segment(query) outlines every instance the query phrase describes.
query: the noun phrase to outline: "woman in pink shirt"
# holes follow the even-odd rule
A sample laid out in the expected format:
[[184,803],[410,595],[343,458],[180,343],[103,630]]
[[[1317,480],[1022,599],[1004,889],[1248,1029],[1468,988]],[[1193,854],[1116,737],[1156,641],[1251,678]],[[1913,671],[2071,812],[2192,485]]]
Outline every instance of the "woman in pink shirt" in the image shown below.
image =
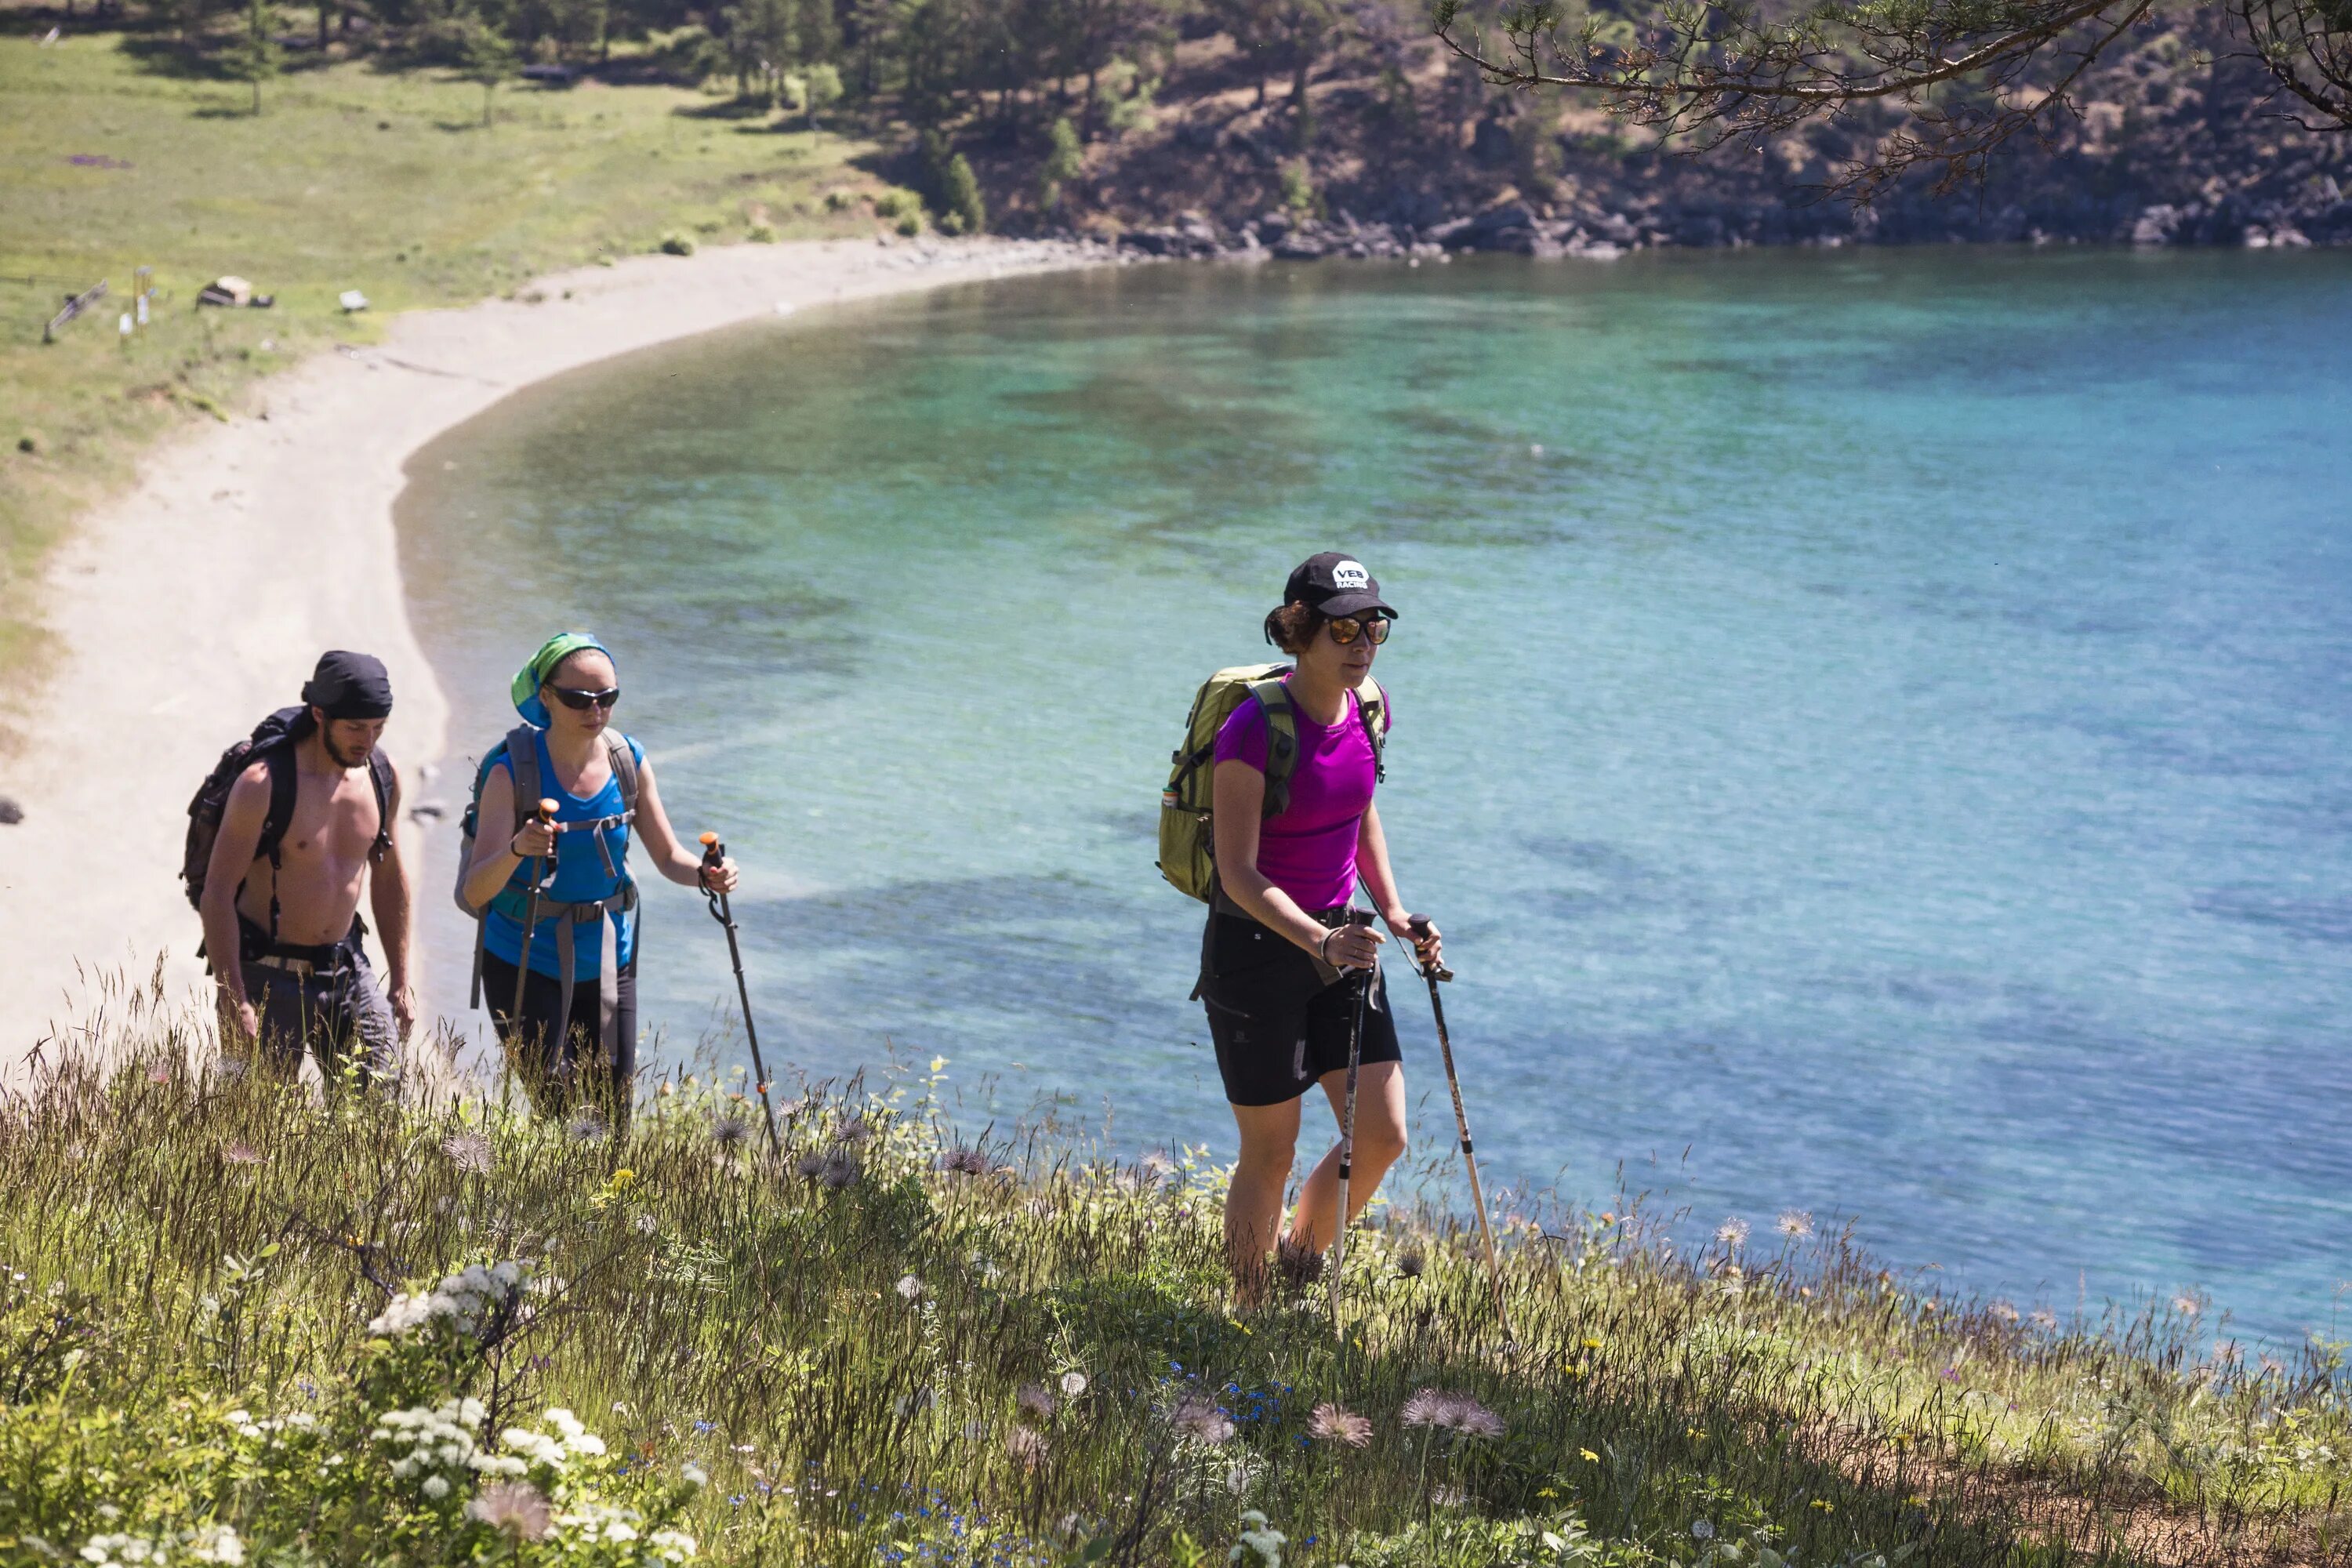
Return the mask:
[[[1291,573],[1282,606],[1266,616],[1265,636],[1296,661],[1286,686],[1296,729],[1297,756],[1281,811],[1265,814],[1269,724],[1261,702],[1247,700],[1223,724],[1214,748],[1213,827],[1218,893],[1205,938],[1201,993],[1242,1147],[1224,1210],[1228,1259],[1244,1300],[1261,1296],[1299,1131],[1301,1098],[1319,1082],[1338,1118],[1342,1100],[1356,981],[1347,971],[1372,973],[1362,1023],[1349,1217],[1360,1210],[1405,1147],[1406,1101],[1397,1034],[1378,966],[1383,933],[1344,920],[1360,879],[1391,932],[1434,961],[1440,949],[1433,925],[1417,939],[1397,889],[1373,797],[1380,773],[1377,732],[1362,697],[1386,710],[1387,699],[1367,678],[1395,614],[1365,568],[1349,555],[1326,552]],[[1339,1152],[1336,1142],[1305,1180],[1282,1251],[1302,1258],[1318,1255],[1335,1237]]]

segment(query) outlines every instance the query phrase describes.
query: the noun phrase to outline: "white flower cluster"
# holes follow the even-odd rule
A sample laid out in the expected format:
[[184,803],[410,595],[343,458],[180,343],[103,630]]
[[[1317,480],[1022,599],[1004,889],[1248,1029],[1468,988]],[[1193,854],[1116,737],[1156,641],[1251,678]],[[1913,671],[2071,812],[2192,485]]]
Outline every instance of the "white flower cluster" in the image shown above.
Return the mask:
[[244,1542],[232,1526],[215,1523],[176,1536],[150,1538],[122,1533],[95,1535],[81,1548],[79,1556],[95,1568],[165,1568],[173,1563],[218,1564],[232,1568],[246,1562]]
[[420,1489],[428,1500],[440,1500],[453,1489],[446,1472],[474,1471],[490,1477],[520,1476],[528,1468],[521,1460],[480,1452],[474,1434],[487,1417],[487,1409],[478,1399],[449,1400],[436,1407],[415,1407],[388,1412],[377,1417],[375,1440],[406,1449],[390,1467],[394,1479],[405,1479],[421,1475]]
[[478,1334],[486,1318],[511,1299],[520,1288],[526,1272],[522,1264],[511,1259],[487,1266],[478,1263],[445,1279],[436,1289],[424,1294],[401,1293],[367,1326],[370,1333],[395,1337],[437,1320],[445,1320],[465,1335]]
[[656,1560],[671,1564],[682,1563],[698,1556],[698,1543],[693,1536],[681,1531],[663,1529],[646,1533],[639,1530],[643,1518],[635,1510],[592,1500],[581,1502],[555,1517],[555,1525],[570,1541],[583,1544],[601,1543],[625,1545],[642,1541],[647,1552]]
[[507,1427],[500,1435],[501,1446],[519,1458],[505,1461],[518,1466],[512,1473],[520,1474],[528,1464],[539,1464],[562,1473],[572,1458],[601,1456],[607,1451],[604,1440],[589,1431],[569,1408],[551,1407],[545,1412],[546,1422],[555,1429],[552,1435],[520,1427]]
[[257,1440],[267,1439],[268,1447],[283,1447],[283,1434],[289,1431],[308,1431],[316,1428],[318,1417],[307,1412],[295,1412],[280,1417],[257,1419],[245,1408],[237,1408],[226,1413],[222,1420],[240,1436]]

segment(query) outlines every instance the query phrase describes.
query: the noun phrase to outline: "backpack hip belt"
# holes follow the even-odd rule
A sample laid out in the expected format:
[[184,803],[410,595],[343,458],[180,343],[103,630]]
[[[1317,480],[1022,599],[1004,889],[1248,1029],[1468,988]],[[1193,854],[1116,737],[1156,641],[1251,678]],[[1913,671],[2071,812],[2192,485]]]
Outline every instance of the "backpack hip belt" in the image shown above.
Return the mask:
[[[540,921],[557,921],[555,936],[560,985],[558,1028],[567,1027],[575,992],[577,949],[575,932],[580,926],[593,924],[614,913],[632,914],[638,905],[638,889],[634,879],[625,879],[615,893],[602,900],[584,901],[540,900]],[[524,898],[511,889],[505,889],[489,905],[519,922],[524,918]],[[598,964],[600,994],[608,1017],[617,998],[617,974]],[[478,945],[470,1005],[481,1005],[481,948]],[[638,952],[634,942],[625,971],[634,975]]]

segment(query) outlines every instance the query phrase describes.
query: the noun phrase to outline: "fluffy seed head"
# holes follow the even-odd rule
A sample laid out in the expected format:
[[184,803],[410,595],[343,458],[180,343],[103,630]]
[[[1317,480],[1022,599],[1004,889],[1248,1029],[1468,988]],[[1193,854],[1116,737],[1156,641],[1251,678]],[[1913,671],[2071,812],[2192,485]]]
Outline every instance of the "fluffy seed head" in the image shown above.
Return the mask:
[[1016,1398],[1019,1408],[1024,1413],[1041,1420],[1051,1418],[1058,1405],[1053,1393],[1044,1384],[1024,1384],[1017,1392]]
[[1738,1247],[1748,1240],[1749,1227],[1747,1222],[1735,1216],[1727,1218],[1715,1229],[1715,1240],[1728,1247]]
[[467,1508],[467,1515],[517,1540],[526,1542],[538,1542],[548,1533],[552,1520],[549,1500],[530,1483],[516,1481],[501,1481],[487,1484]]
[[1813,1235],[1813,1224],[1811,1215],[1803,1211],[1790,1210],[1780,1214],[1776,1221],[1777,1227],[1781,1235],[1791,1239],[1801,1239]]
[[1211,1398],[1200,1394],[1188,1394],[1179,1400],[1171,1416],[1171,1423],[1178,1431],[1212,1446],[1222,1445],[1234,1434],[1234,1424]]
[[441,1145],[443,1152],[460,1171],[476,1174],[488,1173],[494,1163],[494,1150],[489,1139],[479,1131],[458,1131],[445,1138]]
[[1320,1440],[1334,1442],[1356,1448],[1366,1447],[1371,1439],[1373,1428],[1369,1418],[1330,1403],[1325,1403],[1315,1406],[1309,1420],[1309,1434]]

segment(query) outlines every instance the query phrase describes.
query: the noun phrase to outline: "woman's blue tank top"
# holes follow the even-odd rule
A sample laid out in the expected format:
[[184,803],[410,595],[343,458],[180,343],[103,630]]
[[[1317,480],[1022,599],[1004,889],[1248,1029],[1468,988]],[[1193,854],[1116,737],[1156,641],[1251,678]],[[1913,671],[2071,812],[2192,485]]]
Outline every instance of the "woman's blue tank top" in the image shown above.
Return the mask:
[[[622,880],[607,873],[596,842],[600,837],[614,868],[625,875],[631,829],[624,823],[595,833],[583,830],[559,834],[556,847],[556,876],[541,898],[568,903],[591,902],[618,893]],[[586,798],[571,795],[557,784],[543,731],[533,731],[541,783],[545,796],[558,802],[558,823],[591,821],[620,815],[625,809],[618,779],[610,776],[597,793]],[[486,914],[482,935],[485,950],[509,963],[520,963],[522,920],[503,911],[494,903]],[[554,978],[562,976],[554,918],[542,916],[531,942],[530,971]],[[616,926],[615,963],[625,969],[633,958],[636,922],[634,916],[615,910],[611,916]],[[575,930],[576,975],[592,974],[590,955],[600,950],[593,926]],[[510,876],[507,889],[527,899],[532,863],[525,860]],[[644,753],[637,742],[623,736],[642,769]]]

